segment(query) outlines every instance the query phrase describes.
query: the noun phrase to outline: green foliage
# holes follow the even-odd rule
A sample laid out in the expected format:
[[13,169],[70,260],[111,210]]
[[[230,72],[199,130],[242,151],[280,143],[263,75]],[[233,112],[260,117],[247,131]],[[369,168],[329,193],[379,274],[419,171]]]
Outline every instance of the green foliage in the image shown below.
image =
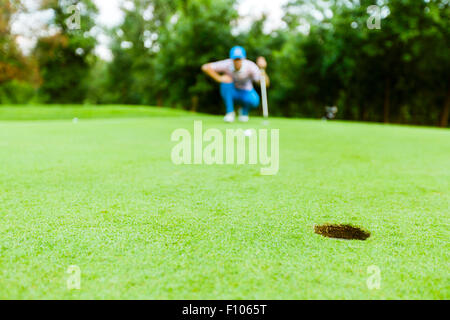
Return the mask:
[[[291,27],[292,36],[278,55],[276,63],[279,67],[275,82],[281,86],[280,91],[274,93],[276,104],[284,106],[283,115],[317,115],[326,104],[337,104],[340,109],[340,117],[347,119],[407,123],[448,125],[444,110],[448,108],[449,90],[448,75],[450,70],[449,49],[449,1],[419,1],[415,0],[385,1],[382,11],[381,29],[370,29],[365,25],[369,16],[367,9],[374,1],[332,1],[330,8],[315,7],[326,17],[325,10],[331,9],[334,15],[321,21],[311,21],[311,31],[307,37],[296,32],[295,15],[289,13],[285,18]],[[289,8],[302,8],[306,5],[312,5],[311,1],[292,1]]]
[[217,85],[203,75],[200,69],[202,64],[227,57],[229,50],[234,43],[230,22],[237,18],[237,13],[233,8],[234,0],[200,0],[180,2],[174,17],[168,22],[167,27],[161,31],[160,51],[156,58],[156,78],[159,90],[163,97],[164,101],[170,105],[179,105],[190,109],[215,113],[221,112],[221,105]]
[[102,103],[109,102],[131,104],[151,104],[153,77],[153,54],[151,50],[152,42],[148,46],[152,34],[156,34],[156,30],[153,21],[150,22],[145,19],[145,12],[151,8],[151,6],[148,1],[135,0],[133,9],[128,9],[122,8],[124,15],[124,22],[118,27],[110,30],[109,34],[112,39],[112,43],[111,48],[113,56],[113,60],[107,67],[107,88],[106,93],[100,101]]
[[[284,27],[265,33],[266,15],[256,19],[248,30],[235,28],[240,18],[236,10],[236,0],[130,0],[122,9],[125,18],[120,25],[107,31],[111,40],[112,62],[98,61],[92,53],[97,40],[93,32],[96,10],[92,0],[80,0],[83,9],[81,13],[82,30],[68,30],[64,20],[69,16],[65,11],[72,0],[45,0],[42,5],[55,13],[49,27],[56,31],[53,35],[40,38],[32,56],[28,58],[21,56],[15,45],[14,37],[9,35],[10,17],[17,7],[9,5],[0,8],[0,28],[6,36],[0,37],[0,84],[13,79],[24,82],[33,82],[39,88],[40,100],[46,102],[83,102],[99,104],[111,103],[157,105],[221,114],[224,110],[217,85],[200,71],[201,64],[226,58],[231,46],[239,44],[246,48],[250,59],[254,60],[262,54],[268,61],[268,73],[272,80],[269,92],[270,114],[291,117],[322,117],[325,106],[336,104],[339,108],[338,119],[405,123],[447,126],[450,112],[450,90],[448,78],[450,71],[450,12],[448,0],[378,0],[382,15],[381,29],[369,29],[367,25],[373,0],[334,0],[330,1],[292,0],[285,6]],[[18,97],[2,101],[23,101]],[[38,67],[42,81],[36,75]]]
[[[210,112],[219,112],[221,103],[216,86],[202,74],[200,68],[203,63],[226,56],[234,41],[231,32],[231,21],[238,17],[233,7],[234,1],[228,0],[213,1],[209,0],[185,1],[174,1],[169,3],[162,1],[145,1],[135,0],[133,9],[122,8],[125,14],[124,23],[110,32],[113,39],[112,52],[114,58],[107,71],[111,92],[106,102],[115,102],[139,104],[162,104]],[[147,19],[148,12],[152,13],[152,19]]]
[[77,102],[84,102],[88,91],[88,83],[91,65],[90,61],[92,52],[96,44],[96,38],[89,32],[94,26],[94,18],[98,10],[91,0],[86,0],[78,1],[77,5],[80,10],[80,15],[81,29],[69,29],[66,20],[70,15],[67,11],[72,2],[68,0],[52,0],[44,2],[43,9],[51,9],[55,15],[49,25],[60,31],[51,36],[40,38],[35,49],[34,54],[39,63],[41,75],[43,79],[43,83],[39,90],[42,102],[64,103]]
[[32,102],[36,95],[36,90],[33,85],[28,82],[18,80],[14,79],[14,80],[3,83],[0,87],[0,104],[24,104]]
[[28,103],[35,95],[35,87],[39,80],[36,65],[34,59],[25,57],[19,48],[16,41],[16,36],[12,34],[11,29],[13,18],[21,9],[21,3],[17,0],[0,0],[0,103]]

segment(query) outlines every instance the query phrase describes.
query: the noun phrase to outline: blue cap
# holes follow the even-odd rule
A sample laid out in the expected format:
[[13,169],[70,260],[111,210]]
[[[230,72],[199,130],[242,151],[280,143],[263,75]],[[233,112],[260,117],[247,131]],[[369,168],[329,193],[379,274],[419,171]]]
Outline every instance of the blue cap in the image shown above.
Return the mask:
[[230,51],[230,58],[234,60],[235,59],[246,59],[246,52],[244,48],[240,46],[234,46]]

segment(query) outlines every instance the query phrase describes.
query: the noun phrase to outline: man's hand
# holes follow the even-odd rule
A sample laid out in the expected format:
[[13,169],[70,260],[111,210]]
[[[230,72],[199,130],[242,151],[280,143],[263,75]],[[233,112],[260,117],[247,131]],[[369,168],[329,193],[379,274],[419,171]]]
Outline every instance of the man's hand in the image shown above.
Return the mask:
[[265,70],[267,66],[267,62],[265,58],[261,56],[259,57],[258,57],[256,62],[257,66],[263,71],[261,73],[264,78],[265,78],[266,82],[266,87],[269,87],[270,85],[270,80]]
[[259,68],[265,70],[267,67],[267,62],[265,58],[261,56],[259,58],[258,56],[256,63]]

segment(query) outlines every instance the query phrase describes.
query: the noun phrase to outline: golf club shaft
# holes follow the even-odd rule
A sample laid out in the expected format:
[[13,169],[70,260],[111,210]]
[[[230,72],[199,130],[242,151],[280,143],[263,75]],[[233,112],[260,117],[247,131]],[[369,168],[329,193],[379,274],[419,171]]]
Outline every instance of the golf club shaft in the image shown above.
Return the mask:
[[267,98],[266,79],[265,72],[262,68],[261,71],[261,77],[260,81],[261,89],[262,100],[263,114],[264,118],[268,118],[268,105]]

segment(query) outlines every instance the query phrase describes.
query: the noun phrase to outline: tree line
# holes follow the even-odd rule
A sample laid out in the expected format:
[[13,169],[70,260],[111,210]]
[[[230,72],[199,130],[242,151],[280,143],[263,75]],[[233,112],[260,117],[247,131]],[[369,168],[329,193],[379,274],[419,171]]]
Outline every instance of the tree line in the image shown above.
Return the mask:
[[[448,0],[332,0],[328,1],[292,0],[284,8],[283,25],[274,30],[265,30],[267,17],[263,15],[244,30],[238,27],[241,19],[236,8],[236,0],[130,0],[122,3],[124,18],[120,25],[105,30],[110,40],[111,62],[100,59],[93,53],[98,41],[96,19],[98,10],[92,0],[42,0],[37,10],[51,10],[52,16],[46,27],[53,32],[41,33],[30,55],[24,55],[18,47],[16,37],[10,30],[15,15],[28,10],[21,0],[0,0],[0,103],[73,103],[157,105],[217,114],[225,111],[218,93],[218,86],[202,74],[200,67],[207,62],[226,58],[231,47],[238,44],[246,47],[250,60],[262,54],[268,61],[268,73],[273,81],[268,95],[271,115],[290,117],[322,117],[326,106],[338,106],[338,119],[430,125],[448,126],[450,107],[449,73],[450,69],[449,48],[450,13]],[[80,29],[69,29],[67,8],[74,4],[80,7]]]

